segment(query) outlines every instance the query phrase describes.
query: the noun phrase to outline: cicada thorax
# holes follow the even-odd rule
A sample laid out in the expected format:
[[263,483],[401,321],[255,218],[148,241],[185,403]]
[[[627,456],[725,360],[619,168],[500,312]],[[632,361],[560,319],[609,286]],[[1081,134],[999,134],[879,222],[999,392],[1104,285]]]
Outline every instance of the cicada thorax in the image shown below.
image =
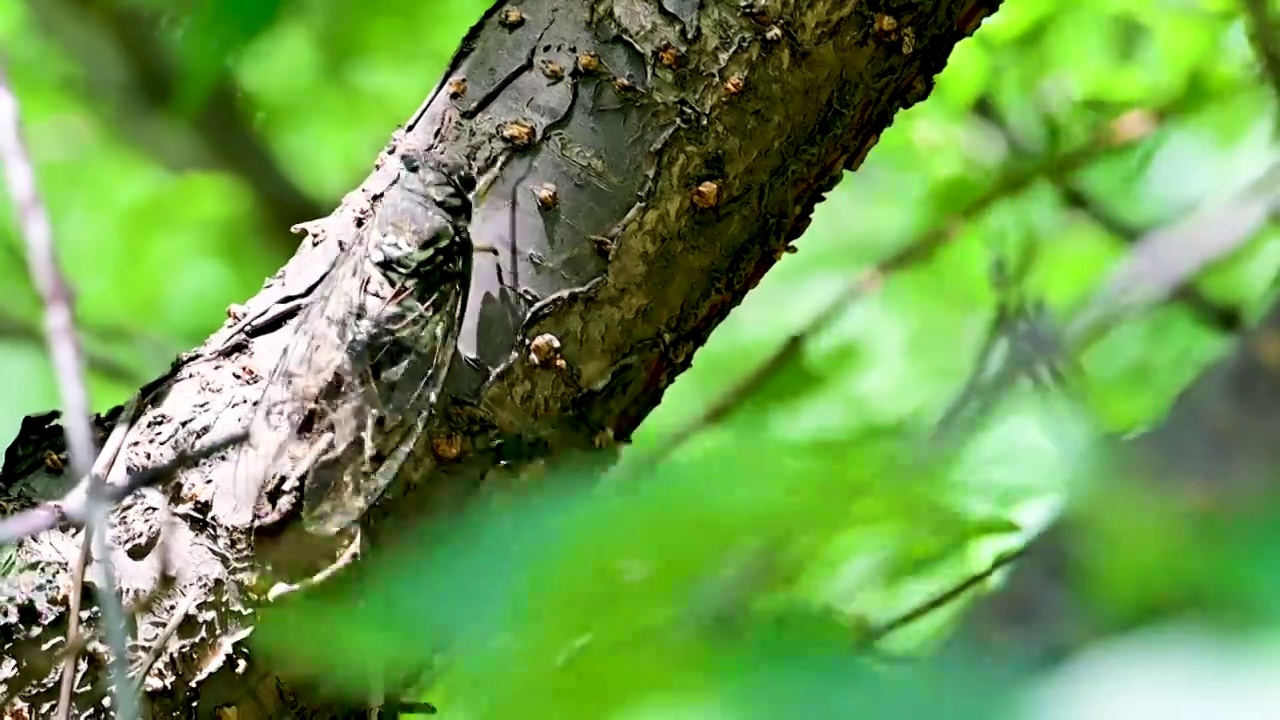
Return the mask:
[[272,474],[292,474],[303,481],[304,517],[308,530],[329,535],[356,521],[399,472],[408,455],[408,448],[420,439],[455,349],[462,305],[468,291],[471,264],[469,172],[420,151],[402,153],[403,171],[378,201],[369,220],[297,324],[299,334],[274,371],[255,422],[262,427]]

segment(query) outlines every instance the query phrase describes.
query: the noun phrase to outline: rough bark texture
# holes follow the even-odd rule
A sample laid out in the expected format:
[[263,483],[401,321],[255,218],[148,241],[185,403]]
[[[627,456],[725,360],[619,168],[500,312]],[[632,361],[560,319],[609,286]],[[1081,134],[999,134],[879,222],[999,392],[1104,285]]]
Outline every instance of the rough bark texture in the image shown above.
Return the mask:
[[[532,460],[626,440],[713,329],[806,229],[814,207],[847,169],[856,169],[897,111],[925,98],[955,43],[973,31],[999,0],[841,2],[776,0],[741,5],[735,0],[529,0],[495,5],[468,35],[448,72],[404,129],[403,143],[444,145],[470,158],[480,174],[496,170],[496,181],[477,198],[471,235],[499,252],[477,257],[464,329],[449,385],[452,407],[437,413],[430,446],[419,450],[413,486],[395,488],[373,511],[372,537],[464,500],[474,488]],[[144,686],[154,717],[213,716],[221,707],[236,706],[239,718],[283,716],[285,704],[323,715],[337,713],[253,662],[244,644],[273,551],[331,557],[332,548],[307,549],[292,535],[254,533],[230,487],[231,457],[214,457],[160,488],[136,493],[114,516],[114,564],[126,602],[151,600],[135,618],[135,664],[176,623]],[[289,322],[230,323],[143,392],[142,407],[109,478],[170,457],[182,447],[244,427],[265,376],[294,332]],[[51,531],[17,548],[0,626],[0,684],[36,717],[49,717],[58,695],[54,654],[64,648],[69,569],[82,534]],[[294,258],[235,317],[268,320],[307,296],[395,171],[380,164],[330,217],[314,225]],[[6,454],[1,486],[14,507],[59,496],[71,483],[45,457],[63,448],[55,415],[29,418]],[[104,717],[105,680],[102,647],[92,641],[81,655],[75,714]],[[563,363],[531,362],[530,340],[549,334],[559,339]],[[115,411],[97,421],[104,434],[119,418]]]

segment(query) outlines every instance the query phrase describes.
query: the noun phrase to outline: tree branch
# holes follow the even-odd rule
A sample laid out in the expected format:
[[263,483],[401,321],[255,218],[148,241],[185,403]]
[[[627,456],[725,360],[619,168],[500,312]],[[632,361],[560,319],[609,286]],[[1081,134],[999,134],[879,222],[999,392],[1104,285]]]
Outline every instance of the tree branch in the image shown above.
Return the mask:
[[[1084,214],[1104,230],[1131,246],[1143,235],[1143,230],[1126,222],[1092,199],[1066,175],[1052,175],[1048,177],[1062,197],[1067,206]],[[1181,285],[1171,296],[1183,304],[1210,327],[1226,333],[1236,333],[1244,327],[1244,321],[1238,309],[1219,305],[1207,298],[1192,285]],[[988,98],[981,98],[975,106],[974,113],[998,131],[1015,154],[1026,157],[1034,155],[1032,149],[1014,133],[1004,121]]]
[[[194,438],[242,430],[262,394],[261,382],[294,338],[297,309],[311,303],[337,257],[357,246],[363,226],[398,173],[400,147],[437,147],[466,157],[484,182],[475,199],[470,235],[499,252],[476,255],[462,330],[444,401],[432,412],[426,440],[360,528],[373,553],[407,526],[464,503],[479,485],[500,482],[531,463],[595,448],[605,438],[627,439],[714,328],[807,227],[814,207],[847,169],[856,169],[898,109],[923,99],[954,45],[975,28],[997,3],[952,0],[902,9],[897,26],[912,29],[912,44],[875,34],[875,15],[860,5],[799,4],[768,18],[731,0],[707,0],[686,14],[637,17],[622,3],[527,0],[517,7],[495,4],[467,37],[445,76],[383,154],[370,177],[327,218],[307,226],[311,239],[245,308],[244,315],[192,352],[170,377],[145,389],[112,484],[124,482],[126,467],[161,464]],[[332,710],[281,668],[266,667],[245,647],[263,579],[287,581],[281,568],[327,567],[340,552],[330,544],[303,542],[293,529],[258,528],[234,479],[235,457],[218,455],[156,489],[135,493],[112,517],[125,536],[111,557],[127,596],[156,594],[159,548],[170,558],[175,598],[165,595],[136,621],[138,647],[170,637],[146,685],[153,715],[183,714],[186,708],[265,705],[268,713]],[[6,459],[3,487],[58,498],[44,465],[29,460],[57,444],[31,422]],[[47,578],[66,566],[45,552],[60,530],[18,545],[20,571]],[[50,703],[39,676],[26,676],[21,665],[15,682],[37,715]],[[17,658],[39,653],[29,633],[18,637],[0,624],[0,651]],[[186,632],[168,634],[166,611],[195,594]],[[38,586],[13,602],[21,607],[47,600]],[[97,707],[91,690],[74,698],[77,709]],[[59,627],[66,615],[54,610],[45,627]],[[547,347],[556,347],[555,362],[543,362]]]
[[[1280,341],[1280,301],[1257,326],[1238,339],[1232,351],[1201,373],[1179,396],[1160,425],[1118,448],[1124,462],[1114,475],[1132,480],[1135,473],[1159,502],[1171,502],[1206,516],[1245,513],[1276,492],[1274,479],[1280,456],[1280,367],[1275,360]],[[1075,509],[1030,543],[1025,557],[1016,566],[1008,585],[982,602],[953,642],[974,645],[990,653],[1028,657],[1044,662],[1056,660],[1107,632],[1076,596],[1079,575],[1078,552],[1090,542],[1093,532],[1080,518],[1089,512],[1088,505]],[[1180,224],[1184,229],[1183,242],[1202,242],[1204,226],[1231,235],[1205,241],[1212,244],[1228,240],[1244,228],[1257,228],[1258,213],[1249,206],[1259,201],[1257,186],[1209,215],[1209,223]],[[1113,305],[1114,281],[1095,294],[1096,302],[1073,323],[1076,347],[1086,344],[1121,314],[1106,310],[1088,313],[1097,307]],[[1115,279],[1124,283],[1139,274],[1122,268]],[[1213,218],[1253,218],[1254,222],[1211,222]],[[1274,206],[1276,189],[1272,183],[1265,203]],[[1156,285],[1167,290],[1163,279]],[[1166,252],[1174,243],[1164,242]]]

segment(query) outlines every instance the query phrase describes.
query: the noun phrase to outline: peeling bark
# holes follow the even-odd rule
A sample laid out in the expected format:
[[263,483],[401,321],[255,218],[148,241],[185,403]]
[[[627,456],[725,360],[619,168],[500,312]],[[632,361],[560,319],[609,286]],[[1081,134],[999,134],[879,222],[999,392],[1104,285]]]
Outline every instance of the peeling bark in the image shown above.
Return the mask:
[[[464,502],[479,484],[493,482],[534,460],[624,443],[713,330],[807,227],[814,207],[847,170],[856,169],[898,110],[926,98],[955,43],[974,31],[999,0],[839,2],[824,0],[744,3],[728,0],[529,0],[496,4],[469,33],[448,71],[404,128],[403,143],[442,145],[467,157],[491,185],[477,193],[471,236],[499,252],[476,257],[466,319],[448,385],[449,409],[435,414],[429,442],[415,453],[412,481],[390,491],[365,520],[372,540]],[[146,697],[153,717],[213,717],[220,707],[236,706],[239,718],[280,716],[286,706],[324,718],[340,712],[256,664],[243,644],[275,558],[281,554],[331,560],[333,547],[310,547],[295,533],[254,533],[231,486],[233,453],[208,459],[163,487],[138,492],[114,513],[114,564],[127,603],[149,598],[132,631],[138,662],[173,622],[175,629],[146,679]],[[266,375],[293,336],[292,316],[395,173],[380,164],[331,216],[311,224],[298,252],[229,323],[142,392],[142,406],[109,479],[173,456],[180,448],[245,427]],[[82,534],[55,530],[18,546],[0,629],[0,683],[36,717],[49,716],[56,702],[57,676],[52,657],[64,646],[68,569]],[[1,482],[7,502],[19,505],[57,497],[71,484],[43,459],[63,446],[55,416],[30,417],[7,453]],[[75,706],[77,716],[104,716],[105,678],[101,647],[91,642],[82,654]],[[97,422],[106,433],[119,418],[110,412]]]

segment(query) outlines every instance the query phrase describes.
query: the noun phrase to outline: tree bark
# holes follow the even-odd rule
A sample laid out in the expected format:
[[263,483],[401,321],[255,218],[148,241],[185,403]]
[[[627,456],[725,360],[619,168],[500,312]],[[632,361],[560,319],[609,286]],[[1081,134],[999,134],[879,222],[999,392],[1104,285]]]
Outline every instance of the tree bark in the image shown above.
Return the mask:
[[[898,110],[925,99],[955,43],[973,32],[1000,0],[745,2],[733,0],[529,0],[496,4],[468,34],[447,72],[394,142],[448,147],[497,179],[476,198],[471,235],[498,253],[477,255],[461,338],[448,383],[449,410],[435,412],[428,446],[416,453],[410,486],[393,488],[367,519],[372,539],[465,501],[473,490],[533,461],[625,442],[715,327],[807,228],[814,207],[847,170],[856,169]],[[317,554],[292,535],[254,533],[230,489],[235,453],[225,453],[130,497],[113,515],[111,559],[126,603],[142,601],[132,633],[136,663],[154,647],[159,652],[144,686],[153,717],[211,716],[232,705],[240,718],[339,712],[256,662],[245,647],[262,589],[256,581],[270,553]],[[305,301],[395,173],[381,162],[331,216],[313,224],[295,257],[219,331],[146,388],[109,480],[165,460],[191,444],[245,427],[266,375],[296,331],[286,310]],[[57,698],[56,654],[64,649],[70,565],[83,533],[56,529],[17,546],[0,625],[0,683],[32,717],[50,717]],[[74,483],[56,470],[63,442],[55,414],[28,418],[7,453],[0,485],[14,508],[57,498]],[[101,646],[91,641],[80,655],[74,707],[76,716],[107,716],[105,663]],[[558,362],[535,362],[529,343],[548,334],[559,340]],[[121,418],[118,408],[96,420],[103,439]],[[97,632],[97,615],[88,612],[86,631]],[[102,571],[98,558],[86,578]]]

